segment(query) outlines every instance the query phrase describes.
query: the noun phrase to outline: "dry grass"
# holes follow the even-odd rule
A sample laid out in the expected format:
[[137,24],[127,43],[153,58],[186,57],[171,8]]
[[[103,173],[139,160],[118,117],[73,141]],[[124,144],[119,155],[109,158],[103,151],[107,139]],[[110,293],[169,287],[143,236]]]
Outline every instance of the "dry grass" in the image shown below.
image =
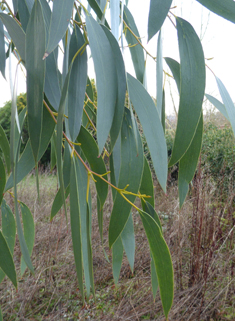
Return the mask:
[[[19,282],[19,289],[17,294],[9,281],[5,278],[0,287],[0,302],[5,320],[133,320],[164,320],[159,294],[154,303],[151,290],[150,261],[148,245],[143,228],[137,213],[133,212],[136,234],[136,257],[134,274],[132,274],[125,256],[123,263],[119,284],[115,288],[112,276],[112,266],[105,258],[101,246],[96,215],[96,201],[95,192],[93,186],[93,251],[96,295],[96,299],[91,296],[86,305],[82,307],[76,276],[69,224],[67,229],[65,218],[63,212],[58,213],[52,222],[49,221],[51,207],[57,186],[55,178],[42,175],[40,188],[41,202],[37,203],[36,190],[32,177],[28,177],[20,186],[18,195],[19,199],[27,204],[34,215],[36,227],[36,237],[32,260],[35,268],[35,277],[27,272]],[[156,208],[162,221],[165,237],[171,251],[175,274],[175,294],[174,303],[168,320],[235,320],[234,265],[235,261],[234,248],[234,221],[233,190],[228,191],[229,198],[219,199],[218,187],[208,179],[203,179],[202,174],[197,176],[193,189],[182,210],[179,211],[177,196],[177,186],[171,185],[168,189],[167,197],[156,186]],[[108,248],[108,236],[107,231],[112,202],[110,194],[105,206],[104,229],[104,245],[110,259],[111,254]],[[18,270],[20,257],[18,242],[15,251],[15,263]],[[7,195],[8,203],[12,206],[11,196]]]

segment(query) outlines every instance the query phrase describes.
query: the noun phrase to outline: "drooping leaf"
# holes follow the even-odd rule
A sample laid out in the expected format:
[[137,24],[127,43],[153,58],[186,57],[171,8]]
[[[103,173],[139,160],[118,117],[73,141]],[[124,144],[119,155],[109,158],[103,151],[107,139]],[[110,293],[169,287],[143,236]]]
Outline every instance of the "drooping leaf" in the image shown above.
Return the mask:
[[54,0],[53,3],[53,7],[50,25],[49,33],[49,37],[47,46],[45,56],[46,57],[56,48],[59,42],[64,36],[68,27],[69,22],[72,14],[72,7],[73,9],[74,0],[68,0],[66,1],[62,0]]
[[4,155],[6,165],[8,174],[10,173],[10,146],[8,140],[4,131],[1,125],[0,126],[0,148],[1,148]]
[[154,261],[152,257],[152,254],[151,256],[151,279],[152,291],[154,300],[155,300],[159,284],[158,285],[158,280],[155,266]]
[[194,176],[196,170],[199,157],[201,149],[203,132],[203,118],[202,113],[200,119],[200,120],[196,130],[195,134],[191,143],[188,149],[184,155],[180,160],[179,165],[179,174],[178,179],[179,183],[179,194],[180,208],[181,208],[188,192],[189,183],[191,182]]
[[[86,93],[88,96],[90,100],[90,102],[86,96],[85,99],[84,109],[82,123],[85,128],[88,125],[91,119],[92,122],[93,118],[94,112],[93,113],[94,107],[92,103],[94,102],[94,98],[92,85],[90,80],[88,76],[87,79]],[[90,120],[89,119],[90,117]]]
[[117,92],[117,78],[113,53],[112,49],[103,29],[101,27],[92,17],[87,15],[86,19],[86,23],[88,34],[90,47],[94,63],[95,70],[96,74],[97,90],[97,137],[99,149],[99,153],[101,154],[109,133],[112,123],[114,115]]
[[[23,226],[24,230],[24,235],[26,243],[29,253],[30,257],[32,255],[33,247],[34,246],[35,232],[34,220],[32,215],[29,209],[24,203],[20,202],[20,206],[22,215]],[[22,256],[21,258],[21,264],[20,268],[21,272],[21,276],[23,275],[26,268],[26,265],[24,260]]]
[[[90,215],[87,211],[88,209],[86,200],[87,186],[87,173],[85,167],[77,157],[73,156],[71,166],[70,191],[70,205],[71,227],[73,244],[75,260],[80,289],[84,288],[83,287],[83,283],[82,276],[84,271],[85,282],[87,291],[87,296],[89,297],[91,283],[92,281],[90,278],[90,264],[92,264],[91,258],[90,229]],[[81,290],[82,294],[83,302],[84,298],[83,290]]]
[[42,129],[43,113],[43,95],[45,76],[45,69],[46,65],[44,60],[42,58],[45,51],[46,40],[45,37],[45,30],[44,19],[41,4],[39,0],[35,0],[34,6],[28,24],[26,34],[26,59],[27,81],[27,101],[28,123],[28,127],[32,150],[33,152],[35,163],[37,162],[38,155],[40,146],[40,142]]
[[[59,189],[56,194],[55,198],[52,205],[50,218],[51,222],[52,220],[59,211],[63,205],[63,199],[61,193],[61,189]],[[65,190],[65,198],[66,200],[68,196],[70,191],[70,187],[68,186]]]
[[110,43],[113,53],[115,64],[117,76],[117,96],[114,115],[113,120],[112,126],[110,130],[111,148],[110,152],[111,152],[116,142],[116,141],[121,129],[122,122],[124,110],[125,97],[126,91],[126,79],[125,68],[123,59],[118,43],[115,39],[113,35],[111,33],[106,27],[102,26],[103,29]]
[[13,263],[13,258],[7,243],[1,231],[0,232],[0,267],[3,271],[8,277],[12,282],[15,287],[16,289],[17,287],[17,280],[14,262]]
[[150,215],[155,221],[159,227],[161,232],[162,232],[162,228],[160,219],[153,206],[147,201],[146,200],[143,204],[143,211]]
[[161,230],[159,226],[156,222],[150,215],[143,211],[140,211],[140,214],[149,243],[150,249],[154,262],[158,280],[160,292],[161,299],[165,316],[167,320],[167,318],[172,305],[174,292],[173,267],[169,250],[165,241],[162,234]]
[[[134,226],[133,221],[132,214],[130,214],[126,224],[121,234],[121,239],[124,249],[126,253],[129,264],[132,271],[133,273],[134,267],[135,249],[135,241]],[[114,245],[116,243],[115,241]]]
[[[2,232],[8,245],[10,251],[13,257],[14,248],[15,244],[16,228],[15,219],[13,214],[9,206],[7,205],[5,200],[3,199],[1,207],[2,219]],[[1,283],[5,276],[5,274],[1,268],[0,270],[0,283]]]
[[[132,127],[132,122],[130,112],[127,108],[125,111],[122,127],[121,134],[121,158],[120,171],[118,183],[118,188],[123,189],[128,185],[127,190],[135,194],[138,192],[141,183],[143,168],[143,151],[141,139],[139,133],[137,137],[138,139],[138,153],[137,155],[135,140],[134,131]],[[123,230],[127,222],[130,212],[132,205],[124,199],[122,195],[118,191],[115,198],[110,220],[109,229],[109,246],[111,247],[117,239]],[[136,197],[135,195],[124,194],[124,196],[131,202],[133,203]]]
[[161,121],[164,133],[165,135],[165,124],[166,120],[165,113],[165,91],[163,88],[162,99],[162,110],[161,117],[162,115],[161,120]]
[[2,75],[5,79],[5,70],[6,60],[5,47],[4,30],[2,21],[0,19],[0,70],[2,74]]
[[112,250],[112,266],[114,281],[116,285],[117,285],[120,273],[122,263],[123,255],[123,246],[122,241],[120,236],[119,236],[113,245]]
[[234,23],[235,23],[235,4],[233,0],[222,0],[224,1],[216,0],[197,0],[198,2],[207,8],[211,11],[224,18]]
[[13,42],[17,49],[22,60],[25,61],[25,34],[23,30],[20,26],[13,18],[6,14],[2,13],[0,13],[0,17],[8,32]]
[[[50,114],[47,110],[48,109],[44,108],[43,115],[43,122],[41,139],[41,143],[38,156],[38,161],[39,161],[45,152],[50,141],[52,135],[54,131],[55,124]],[[17,183],[18,183],[33,169],[35,165],[34,158],[32,152],[30,141],[28,141],[24,150],[18,162],[18,169],[16,179]],[[13,179],[12,174],[11,174],[7,181],[6,188],[5,186],[5,191],[6,191],[13,187]]]
[[235,107],[233,102],[226,88],[222,82],[217,76],[216,78],[217,86],[218,86],[220,93],[222,99],[225,107],[226,108],[226,112],[227,114],[233,130],[234,136],[235,134]]
[[220,111],[227,120],[229,120],[229,118],[225,107],[224,104],[222,104],[219,100],[212,96],[208,94],[205,94],[205,95],[210,102]]
[[68,116],[69,130],[72,141],[74,142],[76,139],[81,127],[83,110],[84,98],[86,89],[87,81],[87,53],[85,48],[81,50],[85,43],[83,36],[79,28],[75,25],[73,33],[71,37],[70,45],[69,50],[69,65],[79,49],[82,51],[78,54],[73,63],[73,67],[71,71],[70,80],[68,91]]
[[3,199],[5,186],[6,184],[6,176],[5,167],[1,157],[0,158],[0,206]]
[[46,67],[45,82],[44,91],[45,89],[45,94],[50,103],[57,112],[59,108],[59,104],[61,96],[60,82],[59,81],[60,76],[61,76],[57,66],[57,59],[56,59],[58,48],[57,48],[47,57],[46,62]]
[[144,159],[144,167],[142,179],[140,188],[139,190],[141,194],[148,196],[150,196],[150,198],[146,198],[150,204],[154,207],[155,202],[154,197],[154,189],[152,177],[151,171],[147,160],[145,156]]
[[140,42],[141,42],[139,33],[132,15],[128,8],[124,5],[123,19],[124,21],[127,25],[132,31],[135,35],[135,37],[127,28],[125,31],[125,23],[124,25],[125,35],[130,51],[137,79],[142,83],[143,83],[145,70],[145,64],[144,53],[143,49],[137,40],[136,37],[138,38]]
[[111,24],[111,29],[113,34],[117,41],[118,41],[119,37],[119,25],[120,7],[120,1],[118,0],[111,0],[110,5]]
[[176,83],[179,94],[180,92],[180,64],[178,62],[171,58],[167,57],[165,58],[164,58],[169,67],[170,68]]
[[177,27],[179,48],[180,54],[181,66],[180,70],[181,74],[180,81],[180,101],[177,126],[172,155],[169,165],[171,166],[177,162],[185,153],[189,147],[193,138],[200,118],[205,88],[205,64],[203,51],[201,43],[196,33],[191,25],[186,21],[180,18],[177,18]]
[[157,61],[156,65],[157,71],[156,69],[157,83],[157,111],[158,109],[160,119],[162,119],[162,110],[163,92],[163,65],[162,48],[162,44],[161,29],[158,36],[157,49]]
[[150,4],[148,20],[148,41],[160,30],[166,18],[172,3],[172,0],[167,0],[163,1],[159,0],[151,0]]
[[21,24],[24,31],[25,33],[26,31],[30,15],[30,12],[26,2],[26,0],[21,0],[19,3],[18,7],[20,19]]
[[[103,8],[102,4],[98,5],[100,4],[95,0],[88,0],[88,2],[90,6],[94,11],[99,19],[102,20],[103,16],[103,12],[102,8]],[[110,28],[110,27],[108,23],[105,18],[104,24],[109,30]],[[102,1],[104,0],[100,0]]]
[[166,191],[167,171],[168,171],[167,164],[167,148],[163,130],[159,116],[155,105],[152,99],[148,93],[141,84],[141,83],[129,74],[127,76],[130,99],[136,111],[144,132],[150,152],[154,168],[159,182],[164,191]]
[[54,168],[56,164],[56,133],[54,132],[51,139],[51,144],[50,159],[50,172],[51,170],[51,173]]

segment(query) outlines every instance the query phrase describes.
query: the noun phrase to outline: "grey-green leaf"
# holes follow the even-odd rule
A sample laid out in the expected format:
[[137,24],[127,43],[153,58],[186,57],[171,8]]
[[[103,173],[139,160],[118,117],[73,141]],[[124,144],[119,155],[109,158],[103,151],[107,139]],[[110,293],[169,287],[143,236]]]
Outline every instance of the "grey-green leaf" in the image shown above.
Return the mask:
[[[32,170],[35,165],[35,163],[31,147],[30,141],[28,141],[24,150],[17,164],[18,168],[16,180],[18,184],[31,170]],[[43,115],[43,124],[42,129],[41,142],[38,157],[38,161],[40,160],[46,150],[49,143],[52,135],[54,131],[55,124],[54,121],[49,113],[46,108],[44,108]],[[5,189],[5,191],[6,191],[13,187],[13,180],[12,173],[8,179]]]
[[4,195],[3,195],[6,183],[6,176],[5,167],[1,157],[0,158],[0,206],[2,201]]
[[10,146],[8,140],[4,131],[1,125],[0,126],[0,148],[1,148],[4,155],[6,165],[8,174],[10,173],[11,164],[10,163]]
[[26,59],[27,81],[27,100],[28,122],[29,133],[31,144],[32,149],[34,157],[36,164],[37,160],[40,146],[41,133],[42,131],[43,109],[43,97],[45,74],[45,67],[46,65],[42,58],[45,51],[45,24],[41,4],[38,0],[36,0],[34,4],[28,25],[26,33]]
[[95,70],[96,74],[97,90],[97,137],[99,149],[100,155],[108,137],[109,132],[112,125],[114,115],[117,93],[117,80],[114,57],[112,49],[103,29],[101,27],[92,17],[87,15],[86,22],[89,40],[90,47],[94,63]]
[[148,196],[148,198],[146,198],[150,204],[154,207],[155,200],[154,199],[154,189],[152,177],[151,171],[147,160],[145,156],[144,157],[144,167],[142,179],[141,185],[139,190],[141,194]]
[[148,240],[151,252],[154,262],[158,280],[160,292],[161,299],[166,319],[167,319],[170,310],[173,302],[174,289],[173,268],[172,262],[169,250],[167,245],[163,237],[161,230],[159,226],[153,218],[148,214],[143,211],[140,211],[140,214],[144,227]]
[[218,86],[222,100],[226,109],[227,114],[232,127],[234,135],[235,135],[235,107],[233,102],[226,88],[222,82],[217,76],[216,78],[217,86]]
[[148,22],[148,41],[160,30],[163,24],[171,6],[172,2],[172,0],[163,0],[165,1],[159,0],[151,0],[150,4]]
[[[132,214],[130,214],[126,224],[121,234],[121,238],[124,249],[126,253],[129,264],[132,271],[133,273],[134,267],[135,249],[135,240],[134,227]],[[113,243],[116,244],[116,243],[117,242]]]
[[125,97],[126,93],[126,78],[125,67],[122,55],[118,43],[114,37],[111,33],[106,27],[102,26],[103,29],[110,43],[113,53],[115,64],[117,76],[117,96],[114,115],[113,120],[112,126],[110,130],[111,148],[111,152],[116,142],[121,129],[122,122],[124,110]]
[[2,74],[2,75],[5,79],[5,70],[6,60],[5,47],[4,30],[2,21],[0,19],[0,70]]
[[[135,35],[137,37],[134,37],[132,33],[127,29],[125,31],[125,35],[127,42],[130,47],[130,51],[137,79],[138,79],[142,84],[144,80],[145,66],[144,52],[143,49],[139,43],[138,42],[136,38],[140,39],[140,36],[133,17],[131,13],[128,8],[124,5],[123,19],[124,21],[127,25],[132,31]],[[125,24],[123,27],[125,28]]]
[[180,160],[189,147],[193,138],[200,118],[205,88],[205,64],[203,51],[201,43],[193,27],[186,21],[177,17],[177,27],[179,48],[180,54],[181,66],[180,70],[181,74],[180,81],[180,101],[176,134],[171,158],[169,166],[171,166]]
[[74,2],[74,0],[54,0],[53,3],[53,8],[49,32],[49,37],[45,56],[47,56],[55,49],[59,42],[63,37],[68,27],[69,22],[72,14],[72,10]]
[[17,22],[11,17],[3,13],[0,13],[0,17],[8,32],[11,38],[17,49],[22,60],[25,61],[25,34],[23,30]]
[[[68,91],[68,120],[70,136],[73,143],[76,139],[81,127],[83,110],[84,98],[86,89],[87,81],[87,54],[86,49],[83,49],[76,57],[73,63],[73,66],[71,71],[70,80]],[[73,33],[71,37],[69,49],[69,65],[79,49],[80,51],[85,42],[83,36],[79,28],[75,25]]]
[[1,231],[0,232],[0,267],[3,271],[8,277],[12,282],[17,289],[17,282],[15,266],[14,264],[12,255],[5,239]]
[[129,74],[127,76],[130,99],[136,111],[143,129],[147,142],[150,152],[154,168],[159,182],[164,191],[166,191],[167,171],[168,171],[167,164],[167,148],[163,130],[160,118],[158,112],[154,103],[152,99],[141,83]]
[[[132,121],[129,109],[125,109],[125,112],[122,126],[121,135],[121,158],[120,171],[118,185],[119,189],[123,189],[129,184],[127,190],[135,194],[138,192],[141,182],[143,170],[143,151],[141,139],[138,131],[137,141],[138,143],[138,155],[136,149],[136,143],[135,139],[134,130],[132,126]],[[129,203],[117,192],[115,198],[110,220],[109,231],[109,246],[111,247],[117,239],[123,230],[127,222],[130,212],[132,205]],[[135,199],[135,195],[124,195],[129,201],[133,203]],[[136,123],[133,124],[137,127]]]
[[156,68],[157,66],[156,72],[157,82],[156,80],[157,86],[157,111],[158,109],[160,119],[162,119],[162,110],[163,92],[163,66],[162,47],[162,42],[161,29],[158,36],[157,49],[157,57]]
[[220,111],[227,120],[229,120],[229,118],[225,107],[224,104],[222,104],[219,100],[212,96],[208,94],[205,94],[206,98]]
[[211,11],[224,18],[234,23],[235,23],[235,2],[232,0],[222,0],[224,1],[218,0],[197,0],[197,1]]
[[[31,212],[27,206],[24,203],[20,202],[20,206],[22,215],[23,226],[24,230],[24,234],[25,240],[29,253],[30,257],[32,255],[33,247],[34,246],[35,232],[34,220]],[[23,275],[26,268],[27,267],[23,258],[22,256],[21,258],[21,267],[20,265],[21,272],[21,276]]]
[[188,191],[188,186],[192,179],[193,179],[197,166],[198,161],[200,154],[202,142],[203,128],[203,118],[202,113],[200,119],[200,120],[196,130],[196,132],[192,141],[188,149],[184,155],[180,160],[179,165],[179,194],[180,208],[182,207]]

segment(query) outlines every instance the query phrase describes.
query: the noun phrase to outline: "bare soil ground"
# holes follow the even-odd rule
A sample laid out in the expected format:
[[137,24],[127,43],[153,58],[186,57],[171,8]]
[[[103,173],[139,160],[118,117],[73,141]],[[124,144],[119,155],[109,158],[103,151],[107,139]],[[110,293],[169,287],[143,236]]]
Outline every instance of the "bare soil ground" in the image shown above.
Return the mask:
[[[111,193],[108,197],[104,211],[104,247],[108,255],[110,262],[105,259],[100,241],[96,211],[96,194],[92,185],[93,209],[93,252],[96,296],[88,298],[86,306],[82,306],[76,275],[69,223],[67,227],[63,211],[59,212],[52,222],[50,222],[50,210],[57,187],[56,178],[49,175],[41,175],[40,194],[41,200],[38,204],[35,184],[32,177],[28,177],[19,187],[18,198],[29,206],[35,218],[36,234],[35,244],[32,259],[35,270],[34,276],[27,271],[19,283],[18,293],[6,278],[0,285],[0,302],[5,321],[16,320],[104,320],[165,320],[159,294],[154,301],[151,290],[150,259],[148,244],[142,224],[137,213],[133,211],[136,234],[136,253],[134,274],[132,274],[125,256],[123,262],[119,283],[116,288],[112,277],[111,252],[108,247],[107,232],[112,203]],[[156,209],[162,222],[164,234],[172,256],[175,274],[175,294],[173,306],[168,320],[235,320],[234,265],[235,261],[233,228],[235,223],[235,217],[233,209],[233,197],[232,191],[224,202],[215,201],[213,196],[218,186],[198,180],[183,208],[179,210],[177,195],[177,187],[173,184],[169,186],[167,196],[162,193],[157,185],[156,190]],[[20,254],[19,246],[17,241],[15,252],[15,264],[19,271]],[[8,204],[13,208],[13,200],[10,195],[6,195]]]

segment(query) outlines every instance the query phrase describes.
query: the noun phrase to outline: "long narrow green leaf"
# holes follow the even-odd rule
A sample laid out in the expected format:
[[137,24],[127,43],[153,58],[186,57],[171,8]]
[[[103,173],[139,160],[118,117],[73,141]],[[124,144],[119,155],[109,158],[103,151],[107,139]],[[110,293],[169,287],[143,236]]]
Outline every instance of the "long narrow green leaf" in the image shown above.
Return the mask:
[[85,282],[87,291],[87,295],[89,298],[90,288],[92,281],[90,278],[90,274],[91,270],[90,263],[92,265],[90,249],[91,251],[90,236],[90,215],[87,211],[86,195],[87,189],[87,173],[85,168],[81,162],[77,157],[73,156],[72,161],[71,167],[70,190],[70,207],[71,225],[73,244],[75,260],[79,284],[82,294],[83,302],[84,300],[83,287],[83,283],[82,276],[84,267],[84,272]]
[[[14,248],[15,244],[16,230],[15,219],[13,214],[9,206],[7,205],[5,200],[3,200],[2,203],[1,207],[2,219],[2,232],[8,245],[10,251],[13,257]],[[5,274],[1,268],[0,270],[0,283],[1,283],[5,276]]]
[[17,49],[22,60],[25,61],[25,34],[23,30],[17,22],[11,17],[3,13],[0,13],[0,17],[8,32],[11,38]]
[[15,268],[12,255],[6,241],[1,231],[0,232],[0,267],[3,271],[8,277],[12,282],[15,287],[17,288],[17,280]]
[[217,76],[216,78],[217,86],[218,86],[222,100],[226,109],[227,114],[232,127],[234,135],[235,135],[235,107],[233,102],[226,88],[222,82]]
[[120,273],[122,263],[123,255],[123,246],[122,241],[120,235],[113,245],[112,250],[112,266],[114,281],[116,285],[117,285]]
[[163,130],[159,116],[155,105],[152,99],[148,93],[144,88],[139,81],[134,78],[129,74],[127,75],[130,98],[132,103],[138,116],[144,132],[150,152],[154,168],[159,182],[164,191],[166,191],[167,171],[168,171],[167,164],[167,148]]
[[30,15],[30,12],[26,2],[26,0],[21,0],[18,7],[20,19],[21,25],[24,31],[26,32],[27,27]]
[[[51,221],[59,211],[63,205],[63,199],[61,193],[61,189],[59,189],[56,194],[55,198],[52,205],[50,219]],[[65,198],[66,200],[68,196],[70,191],[70,187],[68,186],[65,191]]]
[[45,85],[45,94],[48,99],[50,103],[57,112],[59,108],[59,104],[61,96],[60,82],[59,80],[60,76],[61,76],[57,66],[57,55],[56,51],[58,51],[57,47],[49,56],[46,60],[46,64]]
[[157,71],[156,69],[157,83],[157,111],[158,109],[160,119],[162,119],[162,110],[163,92],[163,65],[162,48],[162,44],[161,29],[158,36],[157,49],[157,61],[156,65]]
[[188,192],[189,184],[193,178],[196,170],[202,144],[203,130],[203,116],[202,113],[193,139],[188,149],[184,155],[180,160],[179,165],[179,194],[180,208],[181,208]]
[[159,285],[158,281],[157,274],[154,262],[152,255],[151,256],[151,266],[150,264],[151,270],[151,280],[152,290],[154,301],[155,299]]
[[118,0],[113,0],[110,2],[110,6],[111,24],[111,29],[113,34],[117,41],[118,41],[119,37],[119,25],[120,7],[120,1]]
[[167,0],[163,1],[159,0],[151,0],[150,4],[148,22],[148,41],[160,30],[163,24],[171,6],[172,2],[172,0]]
[[54,132],[51,139],[51,144],[50,159],[50,172],[51,170],[51,173],[54,168],[56,164],[56,133]]
[[88,76],[87,78],[87,82],[86,93],[88,96],[90,100],[90,102],[86,97],[85,99],[86,103],[84,107],[85,111],[86,109],[86,114],[84,110],[83,115],[82,124],[85,128],[89,123],[89,120],[87,116],[87,114],[92,121],[93,119],[94,111],[93,113],[94,107],[91,102],[94,102],[94,97],[92,85],[90,80]]
[[[30,257],[32,255],[33,247],[34,246],[35,232],[34,220],[32,215],[29,209],[24,203],[20,202],[20,206],[22,215],[23,226],[24,230],[24,235],[26,243],[29,253]],[[24,273],[26,268],[26,266],[25,262],[22,256],[21,258],[21,264],[20,268],[21,272],[21,277]]]
[[162,228],[160,219],[153,206],[147,201],[145,201],[143,205],[144,205],[143,207],[143,211],[150,215],[155,221],[159,227],[162,233]]
[[4,131],[1,125],[0,126],[0,147],[2,150],[4,156],[7,169],[8,175],[10,172],[10,165],[11,167],[10,160],[10,146],[8,140]]
[[150,247],[151,252],[154,262],[157,274],[158,281],[159,285],[161,299],[166,319],[171,308],[173,300],[174,291],[173,268],[170,253],[159,226],[153,218],[148,214],[143,211],[140,211],[140,215],[143,223],[148,240]]
[[54,0],[53,3],[53,9],[52,13],[50,26],[48,43],[47,46],[45,56],[46,57],[55,49],[61,39],[63,38],[68,27],[69,22],[72,14],[72,10],[74,2],[74,0],[66,0],[68,1],[60,0]]
[[[95,0],[88,0],[88,2],[90,6],[94,11],[99,19],[102,20],[103,16],[103,12],[102,8],[103,8],[102,4],[98,5],[100,4]],[[110,27],[108,23],[105,18],[105,20],[104,23],[107,28],[110,29]],[[104,0],[100,0],[102,1]]]
[[179,95],[180,93],[180,64],[178,62],[171,58],[167,57],[165,58],[164,58],[169,67],[170,68],[176,83],[178,89]]
[[0,206],[1,204],[3,199],[5,186],[6,184],[6,176],[5,167],[1,157],[0,158]]
[[2,21],[0,19],[0,70],[2,74],[2,75],[5,79],[5,70],[6,60],[5,47],[4,30]]
[[124,108],[126,89],[126,80],[125,67],[122,55],[119,46],[118,42],[116,41],[114,37],[111,33],[106,27],[102,26],[103,29],[110,43],[113,53],[116,68],[117,78],[117,96],[114,115],[113,120],[112,126],[110,130],[111,148],[111,152],[116,142],[116,141],[121,129],[122,121],[124,112]]
[[148,202],[154,207],[155,202],[154,195],[154,189],[152,177],[151,171],[147,160],[145,156],[144,158],[144,167],[142,179],[141,185],[139,190],[141,194],[142,194],[147,196],[151,198],[147,198]]
[[[85,47],[76,57],[73,63],[73,67],[71,71],[70,80],[68,91],[68,113],[69,121],[68,119],[69,129],[70,135],[73,142],[75,141],[80,130],[82,119],[84,100],[87,82],[87,53]],[[79,28],[75,25],[73,33],[71,37],[69,49],[69,65],[79,49],[80,51],[85,42],[83,36]]]
[[[135,194],[138,192],[141,182],[143,170],[143,151],[141,139],[139,133],[137,137],[138,141],[138,153],[137,155],[135,140],[134,131],[132,127],[132,122],[130,112],[128,109],[125,109],[125,113],[122,126],[121,135],[121,162],[119,178],[118,185],[119,188],[124,189],[128,184],[128,191],[129,191]],[[132,205],[125,200],[118,192],[117,192],[112,211],[109,228],[109,246],[111,247],[117,239],[123,230],[127,222],[130,212]],[[128,200],[133,203],[135,199],[135,195],[124,195]]]
[[[134,267],[135,249],[135,241],[134,226],[133,221],[132,214],[130,214],[126,224],[121,234],[121,238],[124,249],[126,253],[129,264],[132,271],[133,273]],[[116,243],[115,241],[114,245]]]
[[96,74],[97,90],[97,137],[99,149],[99,153],[101,154],[109,133],[113,120],[115,110],[115,106],[117,94],[117,78],[113,53],[112,49],[108,40],[102,28],[92,17],[87,15],[86,19],[86,23],[88,34],[90,47],[92,55],[94,61],[94,65]]
[[[18,169],[16,178],[16,182],[18,183],[33,169],[35,165],[34,158],[32,152],[30,141],[28,141],[24,150],[18,162]],[[43,115],[43,122],[41,139],[41,143],[38,156],[38,161],[39,161],[45,152],[47,148],[54,130],[55,124],[50,114],[47,110],[48,109],[44,108]],[[13,187],[13,180],[12,173],[8,179],[5,189],[5,191],[6,191]]]
[[171,159],[169,165],[170,167],[177,162],[185,153],[189,147],[193,138],[200,118],[205,88],[205,64],[203,51],[201,43],[196,33],[191,25],[186,21],[180,18],[177,18],[177,27],[179,48],[180,54],[181,66],[180,70],[181,74],[180,91],[180,103],[178,115],[178,120],[175,139]]
[[72,66],[72,62],[70,66],[70,67],[63,86],[60,102],[58,113],[57,122],[57,135],[56,148],[57,166],[57,170],[59,179],[61,194],[64,206],[66,217],[67,219],[67,214],[65,198],[65,189],[63,176],[62,167],[62,148],[63,128],[63,120],[65,111],[65,107],[67,99],[70,76]]
[[145,64],[144,53],[143,49],[139,43],[138,42],[136,38],[137,37],[141,42],[140,37],[140,36],[133,17],[131,13],[128,8],[124,5],[123,19],[124,21],[127,25],[132,31],[135,35],[136,37],[133,36],[133,34],[127,29],[125,30],[125,25],[123,26],[125,31],[125,35],[126,39],[128,43],[136,75],[137,79],[142,83],[143,83],[145,70]]
[[224,18],[234,23],[235,23],[235,4],[233,0],[222,0],[224,1],[216,0],[197,0],[198,2],[207,8],[211,11]]
[[41,134],[42,130],[43,110],[43,97],[45,74],[45,69],[46,65],[42,58],[45,51],[45,26],[43,14],[41,4],[39,0],[35,0],[35,3],[31,14],[26,33],[26,59],[27,81],[27,101],[28,123],[29,133],[31,144],[32,149],[34,157],[36,164],[37,160],[40,146]]
[[208,94],[205,94],[206,98],[220,111],[227,120],[229,120],[229,118],[225,107],[224,104],[223,104],[218,100],[214,97]]

